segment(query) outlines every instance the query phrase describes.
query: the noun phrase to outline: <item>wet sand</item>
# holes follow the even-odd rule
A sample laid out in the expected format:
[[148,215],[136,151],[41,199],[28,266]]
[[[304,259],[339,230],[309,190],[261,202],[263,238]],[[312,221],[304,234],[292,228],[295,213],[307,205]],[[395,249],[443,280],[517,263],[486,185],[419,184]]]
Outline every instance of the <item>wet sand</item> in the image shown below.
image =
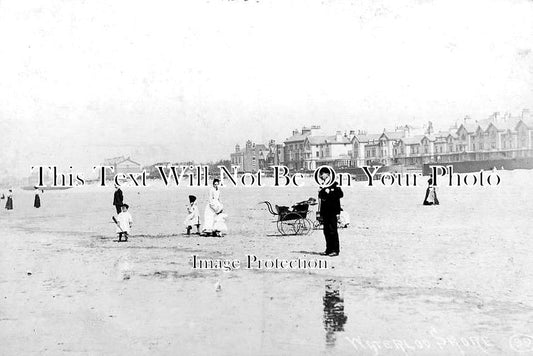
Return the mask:
[[[15,190],[14,211],[0,211],[0,355],[68,353],[98,355],[184,354],[201,355],[330,355],[525,354],[533,331],[533,291],[532,228],[533,194],[529,184],[533,171],[503,172],[500,187],[441,187],[439,191],[440,207],[421,206],[425,187],[367,187],[363,182],[344,188],[343,206],[351,214],[352,226],[340,231],[341,255],[330,259],[316,254],[326,248],[321,230],[306,236],[278,236],[273,219],[259,201],[268,200],[284,206],[316,195],[316,187],[290,188],[224,188],[221,195],[228,218],[229,235],[221,239],[183,235],[182,223],[188,194],[197,194],[203,212],[207,188],[124,188],[124,195],[134,219],[134,228],[129,243],[117,243],[113,223],[112,188],[87,187],[43,193],[41,209],[33,209],[33,193]],[[328,259],[328,269],[278,269],[194,270],[191,265],[192,255],[213,259],[238,259],[244,262],[248,253],[264,259]]]

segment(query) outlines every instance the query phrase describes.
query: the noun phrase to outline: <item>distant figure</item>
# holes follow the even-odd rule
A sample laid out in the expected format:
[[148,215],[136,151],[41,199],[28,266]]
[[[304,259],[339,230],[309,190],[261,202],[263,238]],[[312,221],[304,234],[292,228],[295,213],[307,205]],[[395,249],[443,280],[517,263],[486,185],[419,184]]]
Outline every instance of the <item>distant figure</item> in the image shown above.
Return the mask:
[[39,190],[36,186],[35,188],[35,192],[34,205],[35,208],[40,208],[41,204],[40,201]]
[[213,235],[218,237],[222,237],[227,234],[228,229],[225,221],[227,218],[227,214],[223,213],[222,210],[215,216],[214,220],[213,229]]
[[347,228],[350,224],[350,217],[348,213],[344,210],[341,207],[341,210],[338,221],[338,227],[341,228]]
[[129,207],[126,203],[121,206],[121,211],[118,215],[116,219],[117,228],[117,232],[119,237],[118,241],[121,242],[123,237],[125,238],[124,242],[128,242],[128,235],[131,229],[133,224],[133,220],[131,215],[128,211]]
[[219,188],[220,180],[216,178],[213,181],[213,186],[210,188],[209,193],[208,202],[205,209],[204,214],[204,227],[203,232],[207,235],[215,235],[213,232],[213,225],[215,221],[215,216],[223,210],[223,206],[219,199],[220,199],[220,190]]
[[12,189],[9,189],[7,197],[6,206],[5,204],[5,209],[10,210],[14,209],[13,208],[13,198]]
[[[320,217],[322,218],[323,226],[323,231],[326,242],[326,249],[323,255],[334,256],[338,256],[340,251],[338,232],[338,220],[341,209],[340,199],[343,197],[343,193],[340,187],[338,187],[336,182],[334,182],[326,187],[320,189],[318,196],[320,200]],[[329,168],[325,167],[320,170],[319,175],[323,182],[328,182],[330,179],[330,173]]]
[[113,205],[115,206],[117,214],[120,214],[122,205],[123,205],[123,194],[119,186],[117,185],[115,185],[116,190],[115,190],[114,194]]
[[433,184],[432,179],[428,179],[428,186],[426,190],[425,198],[423,204],[424,205],[439,205],[439,203],[436,192],[436,188]]
[[196,197],[193,195],[189,195],[189,204],[187,207],[188,214],[184,222],[184,224],[186,228],[187,235],[190,235],[191,230],[193,226],[196,226],[197,232],[198,235],[200,232],[200,222],[199,211],[198,207],[196,203]]

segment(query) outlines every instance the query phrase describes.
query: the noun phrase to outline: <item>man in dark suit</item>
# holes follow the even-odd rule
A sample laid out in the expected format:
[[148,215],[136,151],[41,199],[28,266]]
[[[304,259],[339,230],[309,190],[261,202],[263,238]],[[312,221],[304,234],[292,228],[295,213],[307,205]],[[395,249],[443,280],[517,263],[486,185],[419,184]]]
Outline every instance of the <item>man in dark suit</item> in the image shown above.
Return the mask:
[[[334,256],[338,256],[340,249],[339,244],[338,229],[337,231],[338,215],[340,214],[341,210],[340,198],[343,198],[343,193],[340,187],[338,187],[336,182],[332,182],[331,184],[320,189],[318,196],[320,200],[320,215],[323,225],[323,230],[326,242],[326,249],[323,255]],[[324,167],[320,170],[319,175],[323,182],[329,182],[331,175],[330,171],[328,167]]]
[[116,190],[115,190],[114,194],[113,205],[115,206],[117,214],[118,214],[121,212],[121,208],[123,204],[123,194],[119,186],[117,185],[115,185]]

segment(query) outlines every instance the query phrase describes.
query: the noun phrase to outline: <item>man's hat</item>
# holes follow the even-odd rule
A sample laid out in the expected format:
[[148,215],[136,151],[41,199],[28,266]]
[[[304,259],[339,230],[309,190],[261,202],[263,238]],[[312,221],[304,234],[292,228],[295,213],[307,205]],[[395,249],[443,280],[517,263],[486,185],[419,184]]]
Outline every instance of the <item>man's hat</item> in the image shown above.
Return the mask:
[[321,167],[319,171],[319,175],[323,175],[321,174],[325,173],[329,175],[331,175],[331,167],[327,166],[323,166],[325,167]]
[[124,205],[123,203],[121,207],[127,207],[125,208],[129,209],[129,205],[124,203]]
[[193,195],[189,195],[189,202],[192,203],[196,201],[196,197]]

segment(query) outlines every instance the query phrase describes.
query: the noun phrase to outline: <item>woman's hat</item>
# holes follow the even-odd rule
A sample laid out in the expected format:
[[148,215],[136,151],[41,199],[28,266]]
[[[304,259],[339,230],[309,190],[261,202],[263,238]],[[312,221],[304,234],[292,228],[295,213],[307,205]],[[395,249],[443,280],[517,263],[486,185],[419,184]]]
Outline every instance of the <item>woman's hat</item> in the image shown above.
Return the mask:
[[189,202],[192,203],[196,201],[196,197],[193,195],[189,195]]
[[122,203],[122,207],[127,207],[125,208],[129,209],[129,205],[124,203],[123,205]]

